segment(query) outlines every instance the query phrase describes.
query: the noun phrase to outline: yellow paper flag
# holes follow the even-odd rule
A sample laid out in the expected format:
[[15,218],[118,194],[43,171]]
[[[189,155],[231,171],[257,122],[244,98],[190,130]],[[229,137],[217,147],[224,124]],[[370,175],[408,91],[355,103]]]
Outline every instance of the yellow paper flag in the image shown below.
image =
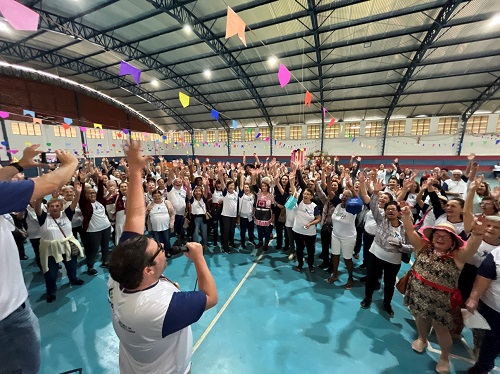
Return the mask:
[[227,39],[236,34],[237,34],[239,38],[245,46],[247,46],[246,42],[245,31],[246,25],[242,19],[228,6],[227,15],[226,34],[225,38]]
[[102,129],[102,124],[94,123],[94,128],[97,128]]
[[19,162],[19,160],[15,157],[13,157],[13,162]]
[[187,95],[181,92],[179,92],[179,99],[181,103],[184,108],[188,107],[190,103],[190,97]]

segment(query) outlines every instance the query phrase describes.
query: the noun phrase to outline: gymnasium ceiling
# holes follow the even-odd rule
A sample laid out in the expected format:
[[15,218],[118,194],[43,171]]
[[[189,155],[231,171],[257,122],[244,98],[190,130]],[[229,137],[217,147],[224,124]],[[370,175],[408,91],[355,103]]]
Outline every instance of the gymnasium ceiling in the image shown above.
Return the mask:
[[[163,131],[185,129],[231,128],[233,119],[244,127],[255,126],[322,123],[321,97],[327,110],[326,123],[333,117],[344,120],[378,120],[422,116],[460,115],[487,92],[489,97],[479,108],[482,112],[497,112],[500,107],[500,92],[496,91],[500,74],[500,0],[494,0],[273,0],[20,0],[41,15],[38,32],[15,31],[5,23],[0,29],[0,60],[37,69],[70,79],[104,93],[130,106],[151,120]],[[246,22],[246,48],[236,35],[225,40],[226,16],[228,5]],[[124,60],[142,70],[140,86],[136,85],[130,76],[119,77],[120,60]],[[290,84],[280,88],[277,73],[280,62],[292,72]],[[180,90],[192,97],[190,105],[184,109],[179,100]],[[314,97],[310,107],[303,105],[306,88]],[[221,113],[219,123],[211,119],[211,108]],[[279,60],[273,65],[269,59],[273,55]],[[191,31],[186,31],[184,25],[191,25]],[[207,77],[204,70],[210,70],[211,76]]]

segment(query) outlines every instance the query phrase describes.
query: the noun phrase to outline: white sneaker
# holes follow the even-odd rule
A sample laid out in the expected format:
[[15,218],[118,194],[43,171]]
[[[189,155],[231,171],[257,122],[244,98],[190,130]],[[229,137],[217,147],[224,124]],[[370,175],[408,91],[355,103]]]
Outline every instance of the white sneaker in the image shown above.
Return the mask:
[[295,255],[296,254],[292,253],[288,256],[288,260],[291,261],[295,259]]

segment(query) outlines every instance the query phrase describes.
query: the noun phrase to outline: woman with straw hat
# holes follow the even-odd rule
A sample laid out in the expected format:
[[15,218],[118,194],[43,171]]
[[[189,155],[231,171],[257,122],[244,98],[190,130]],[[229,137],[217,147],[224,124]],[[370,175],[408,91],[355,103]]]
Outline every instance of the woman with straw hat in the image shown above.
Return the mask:
[[419,337],[412,344],[412,348],[421,354],[428,345],[427,339],[431,326],[434,328],[442,352],[435,370],[439,373],[448,373],[450,369],[449,357],[452,346],[452,338],[449,330],[454,326],[451,311],[453,306],[461,303],[460,293],[457,288],[460,273],[465,263],[471,259],[481,243],[486,226],[484,216],[480,217],[473,225],[470,238],[466,244],[457,233],[452,225],[444,221],[433,227],[423,227],[420,231],[421,236],[414,230],[410,207],[404,207],[403,212],[403,222],[408,239],[414,246],[416,259],[412,269],[404,300],[415,317]]

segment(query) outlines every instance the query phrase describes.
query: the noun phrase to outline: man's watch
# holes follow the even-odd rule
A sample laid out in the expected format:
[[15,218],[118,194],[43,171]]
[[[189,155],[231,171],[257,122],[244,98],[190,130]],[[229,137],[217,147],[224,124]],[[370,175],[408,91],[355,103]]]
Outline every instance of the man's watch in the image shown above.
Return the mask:
[[13,162],[15,163],[11,163],[10,166],[12,166],[16,168],[20,173],[23,172],[24,169],[23,168],[18,162]]

